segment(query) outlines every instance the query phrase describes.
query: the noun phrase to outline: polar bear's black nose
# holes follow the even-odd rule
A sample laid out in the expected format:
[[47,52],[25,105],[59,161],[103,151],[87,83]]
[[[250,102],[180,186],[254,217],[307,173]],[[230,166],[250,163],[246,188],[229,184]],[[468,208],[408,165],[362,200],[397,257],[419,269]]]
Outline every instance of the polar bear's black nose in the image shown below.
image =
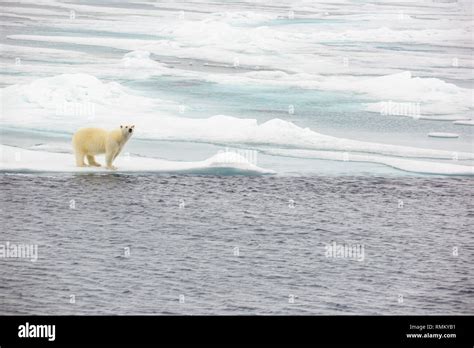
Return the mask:
[[132,133],[132,129],[129,129],[129,133]]

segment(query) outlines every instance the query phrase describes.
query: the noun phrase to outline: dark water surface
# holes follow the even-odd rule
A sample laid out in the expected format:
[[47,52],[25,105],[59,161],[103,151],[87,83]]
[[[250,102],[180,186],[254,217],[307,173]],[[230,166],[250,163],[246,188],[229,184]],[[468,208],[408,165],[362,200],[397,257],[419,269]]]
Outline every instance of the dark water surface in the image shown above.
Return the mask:
[[[474,289],[472,257],[474,253],[473,222],[474,213],[472,178],[405,177],[401,178],[355,177],[291,177],[112,175],[32,175],[4,174],[0,176],[1,193],[0,244],[38,244],[38,258],[36,262],[23,258],[0,258],[0,314],[472,314],[474,310]],[[326,245],[334,242],[339,245],[363,247],[363,257],[326,257]]]

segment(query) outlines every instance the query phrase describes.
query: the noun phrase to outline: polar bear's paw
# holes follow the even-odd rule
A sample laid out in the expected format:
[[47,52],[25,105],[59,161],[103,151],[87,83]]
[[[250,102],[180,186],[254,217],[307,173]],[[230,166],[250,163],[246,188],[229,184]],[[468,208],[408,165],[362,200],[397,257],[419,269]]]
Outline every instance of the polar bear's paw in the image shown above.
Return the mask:
[[100,167],[100,164],[95,161],[95,157],[92,155],[86,155],[88,164],[90,165],[88,166],[95,167]]
[[110,170],[117,170],[117,167],[116,167],[112,165],[110,166],[105,167]]

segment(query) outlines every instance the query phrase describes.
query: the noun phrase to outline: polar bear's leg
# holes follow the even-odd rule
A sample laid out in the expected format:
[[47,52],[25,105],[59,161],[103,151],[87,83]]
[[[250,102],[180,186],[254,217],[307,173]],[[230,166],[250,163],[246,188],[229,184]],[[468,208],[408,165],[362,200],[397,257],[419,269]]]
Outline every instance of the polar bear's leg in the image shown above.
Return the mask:
[[85,161],[84,163],[84,158],[85,154],[81,152],[77,151],[75,152],[76,164],[78,167],[82,167],[86,166]]
[[93,166],[100,167],[101,165],[95,161],[95,159],[93,155],[87,155],[87,160],[90,166]]
[[111,169],[113,170],[117,169],[116,167],[112,165],[112,163],[115,157],[115,153],[109,152],[107,153],[106,154],[106,165],[107,169]]
[[119,148],[115,153],[113,156],[112,161],[116,161],[115,160],[118,156],[121,151],[121,148]]

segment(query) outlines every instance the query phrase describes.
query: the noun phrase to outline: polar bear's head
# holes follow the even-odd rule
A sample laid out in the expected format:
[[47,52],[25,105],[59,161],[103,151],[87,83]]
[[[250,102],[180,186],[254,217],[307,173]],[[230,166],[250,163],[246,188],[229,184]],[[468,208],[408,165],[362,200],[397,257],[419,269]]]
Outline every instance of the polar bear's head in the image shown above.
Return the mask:
[[121,125],[120,127],[122,134],[122,136],[126,139],[127,139],[131,137],[134,131],[134,125],[124,125],[126,126]]

